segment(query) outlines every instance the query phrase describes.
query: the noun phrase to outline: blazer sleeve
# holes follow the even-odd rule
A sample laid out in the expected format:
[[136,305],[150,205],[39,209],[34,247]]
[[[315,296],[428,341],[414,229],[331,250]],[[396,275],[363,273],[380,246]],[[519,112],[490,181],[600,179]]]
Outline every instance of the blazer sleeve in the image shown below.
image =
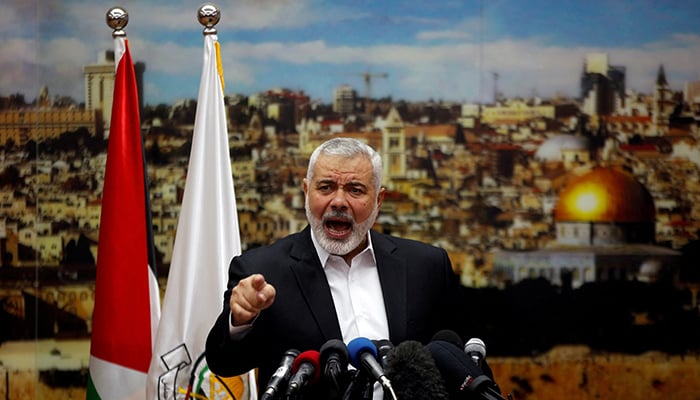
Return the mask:
[[246,372],[255,367],[255,352],[260,350],[254,329],[238,337],[231,338],[229,324],[231,312],[229,304],[232,288],[236,286],[240,280],[250,275],[240,257],[232,258],[229,268],[229,278],[226,290],[223,297],[223,307],[208,335],[205,349],[207,363],[211,371],[218,375],[225,376],[235,376]]
[[[329,338],[340,337],[340,330],[325,275],[315,255],[309,233],[305,231],[299,234],[293,234],[270,245],[249,250],[232,260],[229,267],[229,281],[223,297],[222,311],[214,323],[207,338],[206,355],[209,368],[215,373],[222,376],[234,376],[258,367],[260,379],[264,379],[275,370],[284,352],[290,349],[306,350],[319,348]],[[254,273],[261,273],[276,290],[276,299],[269,308],[261,312],[253,323],[253,327],[243,335],[231,336],[229,332],[230,309],[229,304],[232,289],[242,279]]]

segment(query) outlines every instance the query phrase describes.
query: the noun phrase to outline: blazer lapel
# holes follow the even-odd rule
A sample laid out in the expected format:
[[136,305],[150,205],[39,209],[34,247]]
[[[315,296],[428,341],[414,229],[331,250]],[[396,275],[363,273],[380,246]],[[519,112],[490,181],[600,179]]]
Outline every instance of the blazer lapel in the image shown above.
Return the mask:
[[371,232],[372,243],[375,254],[378,270],[379,277],[382,289],[389,328],[392,343],[398,343],[405,340],[407,328],[407,289],[406,280],[407,278],[405,262],[392,254],[396,249],[394,243],[388,240],[374,231]]
[[316,322],[326,341],[335,338],[342,338],[341,332],[327,279],[319,260],[310,235],[310,229],[308,225],[300,234],[298,239],[292,248],[290,254],[293,260],[290,268],[296,278],[296,282]]

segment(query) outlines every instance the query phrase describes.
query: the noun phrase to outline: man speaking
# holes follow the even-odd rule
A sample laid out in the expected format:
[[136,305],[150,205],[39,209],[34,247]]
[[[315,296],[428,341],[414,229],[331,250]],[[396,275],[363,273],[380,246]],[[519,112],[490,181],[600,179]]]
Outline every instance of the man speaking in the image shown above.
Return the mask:
[[[461,330],[460,313],[454,310],[459,303],[459,283],[445,250],[427,244],[383,234],[372,230],[385,195],[382,186],[382,162],[380,154],[358,139],[335,138],[321,144],[311,155],[303,185],[308,226],[270,245],[250,250],[232,259],[229,270],[229,283],[224,295],[223,310],[208,334],[206,356],[210,370],[221,376],[237,375],[259,367],[259,385],[265,385],[288,349],[319,350],[329,339],[340,339],[347,343],[358,336],[376,340],[387,339],[397,344],[410,339],[427,343],[435,332],[444,329]],[[306,399],[326,399],[327,385],[322,381],[308,388]],[[375,398],[381,398],[381,390],[375,390]]]

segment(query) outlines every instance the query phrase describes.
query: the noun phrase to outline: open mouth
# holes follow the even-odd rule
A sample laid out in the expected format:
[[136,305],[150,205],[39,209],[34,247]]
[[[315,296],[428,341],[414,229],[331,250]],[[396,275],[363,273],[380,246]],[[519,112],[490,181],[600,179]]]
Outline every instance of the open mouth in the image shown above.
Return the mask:
[[342,239],[348,236],[352,231],[352,222],[346,220],[332,219],[328,219],[324,221],[324,228],[328,236],[334,239]]

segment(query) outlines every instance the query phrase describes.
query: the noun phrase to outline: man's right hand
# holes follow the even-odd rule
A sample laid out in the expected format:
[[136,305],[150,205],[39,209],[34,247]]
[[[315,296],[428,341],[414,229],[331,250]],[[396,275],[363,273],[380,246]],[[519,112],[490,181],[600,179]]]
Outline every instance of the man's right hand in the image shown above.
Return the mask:
[[266,282],[264,276],[260,274],[253,274],[240,281],[232,290],[229,304],[230,306],[233,326],[238,326],[250,323],[261,311],[271,306],[275,299],[276,291],[272,285]]

